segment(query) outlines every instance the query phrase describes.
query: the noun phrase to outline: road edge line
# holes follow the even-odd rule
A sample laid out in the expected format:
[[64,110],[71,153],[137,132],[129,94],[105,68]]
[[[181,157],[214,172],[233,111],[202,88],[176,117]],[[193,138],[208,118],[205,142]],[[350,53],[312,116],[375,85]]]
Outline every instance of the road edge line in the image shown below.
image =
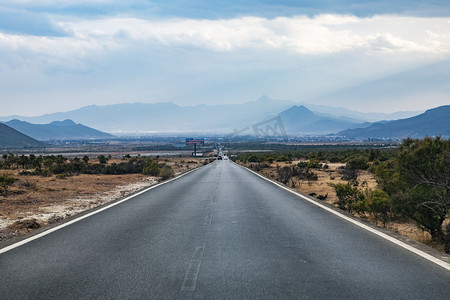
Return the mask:
[[116,201],[105,206],[83,215],[72,220],[66,222],[62,224],[44,231],[35,235],[12,244],[0,249],[0,255],[23,245],[47,235],[58,230],[77,222],[120,204],[144,193],[160,186],[178,179],[199,169],[204,166],[199,167],[191,170],[166,181],[151,186],[142,190],[123,199]]
[[338,211],[332,209],[322,204],[310,199],[304,195],[298,192],[292,190],[284,186],[277,182],[273,181],[258,173],[244,166],[237,164],[239,166],[267,181],[305,200],[343,219],[356,225],[389,241],[403,248],[432,262],[449,271],[450,271],[450,264],[423,251],[405,243],[376,229],[362,223],[345,215]]

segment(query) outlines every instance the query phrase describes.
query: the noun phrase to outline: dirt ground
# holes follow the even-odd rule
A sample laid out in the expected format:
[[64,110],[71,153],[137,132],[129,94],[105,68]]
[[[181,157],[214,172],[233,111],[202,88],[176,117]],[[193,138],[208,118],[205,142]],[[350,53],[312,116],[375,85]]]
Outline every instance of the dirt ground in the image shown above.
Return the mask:
[[[338,172],[338,168],[346,164],[334,163],[328,164],[328,169],[312,169],[310,170],[318,176],[318,181],[296,180],[292,180],[287,183],[288,187],[294,188],[303,193],[309,194],[313,193],[317,195],[326,196],[326,202],[332,204],[338,200],[335,193],[334,188],[330,186],[331,183],[335,184],[340,183],[347,183],[347,181],[342,180],[342,175]],[[301,161],[293,161],[292,163],[280,162],[275,162],[270,164],[270,168],[265,168],[259,172],[272,179],[276,179],[277,167],[294,166]],[[374,189],[377,185],[375,178],[367,171],[360,171],[358,177],[358,184],[360,187]],[[251,163],[243,164],[248,167]]]
[[[346,165],[339,163],[328,163],[328,169],[314,169],[311,171],[318,175],[318,180],[309,182],[305,180],[301,181],[296,180],[287,182],[288,187],[294,188],[300,192],[306,194],[312,194],[326,196],[325,200],[327,203],[334,204],[338,199],[333,187],[329,184],[343,183],[347,183],[347,181],[342,180],[342,175],[338,172],[338,168]],[[433,247],[442,251],[442,246],[432,242],[429,233],[423,231],[415,225],[412,221],[399,222],[388,222],[386,228],[390,229],[402,235]],[[377,187],[377,183],[372,174],[367,171],[360,171],[358,177],[358,186],[364,189],[365,188],[373,189]],[[276,179],[277,166],[282,167],[287,165],[291,166],[295,165],[300,161],[293,161],[292,163],[276,162],[270,164],[270,168],[265,168],[258,172],[269,178]],[[369,216],[358,216],[369,220],[374,223],[376,222]],[[252,163],[240,163],[248,168]],[[376,225],[381,226],[381,224]]]
[[[88,175],[84,174],[62,178],[54,175],[48,177],[27,175],[20,175],[18,170],[0,170],[0,175],[9,175],[15,178],[16,182],[9,188],[9,194],[7,198],[0,196],[0,240],[7,239],[60,220],[120,198],[149,186],[156,184],[160,178],[139,174],[117,175]],[[167,158],[160,161],[172,166],[175,172],[175,176],[199,166],[204,162],[198,159],[184,158]],[[118,160],[112,160],[108,163],[120,162]]]

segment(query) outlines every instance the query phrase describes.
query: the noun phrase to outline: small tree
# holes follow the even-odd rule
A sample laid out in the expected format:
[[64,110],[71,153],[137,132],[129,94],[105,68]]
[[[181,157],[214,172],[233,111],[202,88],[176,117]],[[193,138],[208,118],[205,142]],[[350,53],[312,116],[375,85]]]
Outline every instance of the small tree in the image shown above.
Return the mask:
[[391,206],[388,197],[387,193],[379,189],[375,189],[368,192],[365,199],[365,205],[366,209],[375,219],[376,225],[380,220],[385,228],[386,224],[391,217]]
[[424,141],[408,139],[403,142],[397,161],[397,167],[400,175],[399,178],[403,183],[404,190],[399,199],[402,206],[402,212],[416,221],[421,228],[429,232],[434,239],[444,243],[447,252],[450,252],[450,245],[445,242],[445,234],[442,227],[444,221],[448,216],[450,212],[450,140],[445,141],[438,138],[425,138]]
[[349,211],[351,214],[355,209],[355,205],[364,200],[364,194],[360,191],[359,191],[357,187],[353,187],[351,184],[347,183],[348,184],[333,184],[331,185],[335,190],[338,199],[335,203],[341,209]]
[[443,222],[450,214],[450,140],[443,140],[439,138],[427,138],[423,140],[407,139],[403,142],[396,157],[391,160],[381,163],[374,169],[383,190],[388,193],[391,198],[394,211],[415,221],[422,230],[429,232],[433,240],[443,243],[446,252],[450,252],[450,244],[443,226]]
[[53,160],[49,158],[45,159],[43,163],[45,168],[48,170],[50,169],[50,168],[53,164]]
[[319,159],[313,158],[312,157],[309,161],[308,165],[308,169],[309,168],[319,169],[322,168],[322,164]]
[[277,174],[278,172],[279,179],[282,183],[287,184],[287,183],[294,175],[294,170],[292,167],[288,166],[283,166],[285,167],[279,168],[277,170]]
[[66,162],[67,158],[61,155],[58,155],[56,158],[56,164],[58,165],[62,165]]
[[87,163],[88,165],[89,160],[89,156],[85,155],[84,155],[82,159],[86,165]]
[[0,194],[6,198],[7,196],[8,198],[8,192],[9,188],[15,181],[16,180],[12,177],[5,175],[1,175],[0,178]]
[[346,167],[347,169],[356,170],[367,170],[369,167],[368,163],[367,165],[367,160],[366,158],[361,156],[357,156],[357,157],[351,159],[347,162]]
[[109,158],[104,156],[105,155],[99,155],[97,158],[100,164],[106,164],[108,162]]
[[357,182],[357,177],[358,179],[359,172],[357,169],[353,169],[346,167],[340,167],[338,172],[342,175],[342,180],[349,181],[355,183]]

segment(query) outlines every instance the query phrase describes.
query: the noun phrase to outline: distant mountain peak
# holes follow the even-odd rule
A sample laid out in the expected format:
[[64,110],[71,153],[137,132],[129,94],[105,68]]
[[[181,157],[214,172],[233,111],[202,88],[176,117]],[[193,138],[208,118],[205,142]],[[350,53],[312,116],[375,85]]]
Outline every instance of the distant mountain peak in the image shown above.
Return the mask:
[[54,121],[49,124],[34,124],[23,121],[15,120],[4,123],[8,126],[36,140],[57,140],[64,139],[73,140],[110,138],[113,135],[79,124],[77,124],[70,119],[66,119],[63,121]]
[[16,124],[27,123],[27,122],[17,119],[13,119],[7,122],[4,123]]
[[261,97],[257,99],[257,102],[265,102],[272,101],[274,100],[270,98],[266,95],[262,95]]
[[306,114],[315,115],[312,111],[303,105],[295,105],[293,106],[287,110],[286,111],[286,112],[293,113],[302,114],[302,115]]
[[77,124],[73,121],[71,119],[67,119],[63,121],[54,121],[49,124],[52,125],[62,127],[76,126]]

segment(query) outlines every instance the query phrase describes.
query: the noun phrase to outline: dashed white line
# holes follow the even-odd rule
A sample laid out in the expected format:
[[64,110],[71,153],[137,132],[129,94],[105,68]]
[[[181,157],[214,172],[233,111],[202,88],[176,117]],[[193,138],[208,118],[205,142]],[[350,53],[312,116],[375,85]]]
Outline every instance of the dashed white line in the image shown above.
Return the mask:
[[187,269],[181,289],[181,291],[195,291],[198,276],[202,262],[205,246],[199,246],[195,248]]
[[214,212],[211,210],[210,209],[207,213],[207,216],[206,214],[205,219],[203,225],[211,225]]

